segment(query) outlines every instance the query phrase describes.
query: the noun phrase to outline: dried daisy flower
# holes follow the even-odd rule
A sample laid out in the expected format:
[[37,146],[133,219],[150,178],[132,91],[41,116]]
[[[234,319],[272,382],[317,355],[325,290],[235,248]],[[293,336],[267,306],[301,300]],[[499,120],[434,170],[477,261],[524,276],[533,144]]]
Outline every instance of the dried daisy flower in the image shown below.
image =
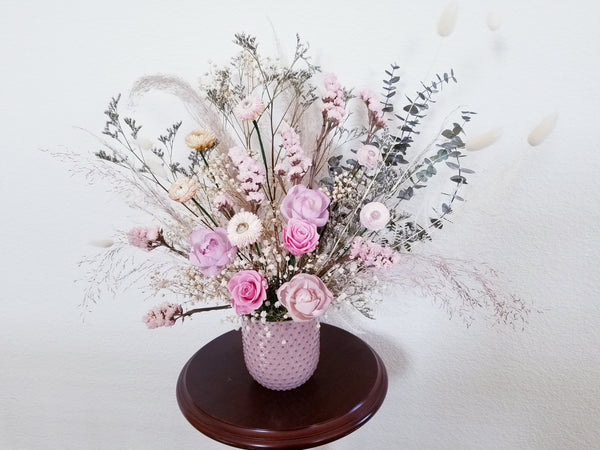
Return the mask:
[[233,245],[241,248],[257,242],[261,235],[263,230],[262,224],[258,216],[250,212],[243,211],[234,215],[229,222],[227,229],[228,238]]
[[192,198],[196,193],[198,189],[198,185],[196,181],[192,178],[185,177],[181,177],[176,180],[171,186],[168,192],[168,196],[173,200],[179,202],[184,203]]
[[234,107],[234,113],[238,119],[243,121],[246,120],[250,121],[255,120],[261,115],[265,108],[263,103],[261,99],[253,95],[248,95]]
[[195,129],[188,134],[185,138],[186,145],[190,148],[199,151],[203,151],[214,146],[216,141],[216,137],[215,133],[210,130],[206,129]]

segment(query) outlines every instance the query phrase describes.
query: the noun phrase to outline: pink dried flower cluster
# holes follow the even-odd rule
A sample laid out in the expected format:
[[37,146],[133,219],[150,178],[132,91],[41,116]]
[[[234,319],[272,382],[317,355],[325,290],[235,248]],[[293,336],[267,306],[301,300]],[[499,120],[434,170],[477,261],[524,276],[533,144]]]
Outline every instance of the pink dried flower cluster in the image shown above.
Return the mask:
[[168,302],[164,302],[150,310],[143,318],[144,323],[146,324],[148,328],[152,329],[164,326],[171,326],[175,324],[176,319],[182,316],[183,312],[182,306],[178,304],[173,304]]
[[234,205],[233,204],[232,200],[228,195],[224,193],[219,193],[221,194],[217,194],[213,202],[214,207],[219,210],[228,210],[232,209]]
[[325,120],[336,126],[340,124],[346,114],[345,107],[345,98],[344,93],[335,75],[333,74],[326,74],[324,82],[326,91],[322,97],[324,103],[322,109],[323,116]]
[[392,266],[398,262],[400,256],[399,253],[388,247],[384,247],[371,241],[366,241],[361,237],[355,237],[353,240],[349,255],[351,259],[357,259],[366,267],[372,267],[376,269],[384,269],[388,270],[392,268]]
[[127,234],[128,241],[132,246],[140,248],[144,250],[149,251],[161,245],[162,243],[162,236],[160,227],[156,226],[150,227],[136,227],[131,229]]
[[363,89],[359,94],[359,98],[364,101],[368,110],[369,116],[369,121],[370,125],[373,125],[378,128],[382,128],[385,126],[384,113],[380,102],[376,93],[369,89]]
[[240,186],[248,201],[258,204],[262,203],[265,197],[264,193],[260,190],[266,181],[264,168],[259,165],[242,147],[232,147],[227,154],[238,169],[238,173],[237,178],[240,182]]
[[283,139],[283,147],[286,152],[289,166],[283,163],[277,164],[276,169],[277,174],[281,176],[287,176],[292,184],[300,182],[311,165],[311,159],[305,155],[304,151],[300,144],[300,140],[299,136],[292,127],[285,122],[280,125],[280,133]]

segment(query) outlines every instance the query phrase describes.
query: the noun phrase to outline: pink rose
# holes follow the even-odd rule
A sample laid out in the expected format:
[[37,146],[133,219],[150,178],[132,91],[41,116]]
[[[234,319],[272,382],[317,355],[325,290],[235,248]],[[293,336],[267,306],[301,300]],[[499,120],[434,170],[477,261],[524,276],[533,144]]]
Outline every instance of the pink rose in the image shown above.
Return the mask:
[[381,151],[376,147],[372,145],[364,145],[358,149],[357,154],[357,159],[359,164],[370,170],[376,169],[379,164],[382,160]]
[[319,236],[317,232],[317,227],[313,223],[300,219],[290,219],[282,231],[282,239],[285,249],[292,254],[296,256],[312,252],[317,247],[319,240]]
[[330,305],[333,299],[333,295],[319,277],[309,274],[301,273],[294,276],[290,281],[283,284],[277,291],[277,297],[281,304],[285,306],[294,321],[307,321],[320,316],[324,314]]
[[191,250],[189,256],[190,262],[198,267],[203,274],[210,277],[219,275],[224,267],[234,261],[237,250],[230,242],[225,229],[218,227],[213,230],[207,229],[200,229],[193,231],[190,235]]
[[263,301],[267,298],[266,288],[268,287],[265,278],[259,273],[253,270],[244,270],[235,274],[229,281],[228,288],[230,292],[232,304],[236,314],[249,314],[261,306]]
[[282,202],[280,208],[282,215],[288,220],[293,218],[300,219],[310,222],[319,227],[325,225],[329,217],[329,213],[328,208],[330,201],[329,197],[322,192],[317,190],[309,189],[304,185],[298,184],[291,188]]

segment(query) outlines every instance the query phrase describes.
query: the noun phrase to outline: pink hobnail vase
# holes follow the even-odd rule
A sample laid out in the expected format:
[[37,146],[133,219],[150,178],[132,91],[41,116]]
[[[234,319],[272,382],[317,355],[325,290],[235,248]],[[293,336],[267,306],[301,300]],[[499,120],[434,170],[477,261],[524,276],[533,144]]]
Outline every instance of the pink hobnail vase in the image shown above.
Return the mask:
[[260,384],[269,389],[283,391],[293,389],[305,383],[314,373],[318,364],[320,352],[320,326],[317,320],[298,322],[294,321],[272,322],[263,323],[259,320],[243,320],[241,328],[244,358],[246,366],[251,376]]

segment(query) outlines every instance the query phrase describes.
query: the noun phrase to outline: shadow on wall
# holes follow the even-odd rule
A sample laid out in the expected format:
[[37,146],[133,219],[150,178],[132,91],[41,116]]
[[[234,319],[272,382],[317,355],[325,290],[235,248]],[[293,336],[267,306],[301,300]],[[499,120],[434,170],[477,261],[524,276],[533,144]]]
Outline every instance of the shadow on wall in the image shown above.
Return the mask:
[[404,349],[393,339],[387,335],[378,332],[361,325],[356,316],[346,311],[336,311],[335,313],[328,316],[327,323],[344,329],[352,333],[364,341],[374,349],[379,355],[385,364],[389,379],[397,378],[405,372],[408,366],[408,358]]

